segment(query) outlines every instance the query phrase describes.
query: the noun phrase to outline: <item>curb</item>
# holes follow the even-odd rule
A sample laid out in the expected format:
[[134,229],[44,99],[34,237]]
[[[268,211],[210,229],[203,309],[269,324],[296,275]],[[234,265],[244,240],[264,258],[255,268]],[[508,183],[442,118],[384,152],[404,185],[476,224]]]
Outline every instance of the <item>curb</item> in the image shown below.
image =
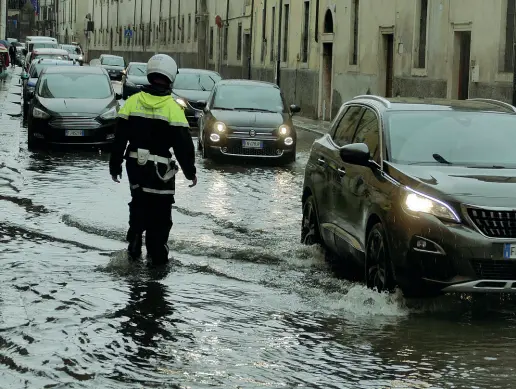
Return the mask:
[[326,132],[302,125],[296,124],[294,122],[294,125],[297,129],[317,134],[321,136],[323,136],[327,134],[327,132]]

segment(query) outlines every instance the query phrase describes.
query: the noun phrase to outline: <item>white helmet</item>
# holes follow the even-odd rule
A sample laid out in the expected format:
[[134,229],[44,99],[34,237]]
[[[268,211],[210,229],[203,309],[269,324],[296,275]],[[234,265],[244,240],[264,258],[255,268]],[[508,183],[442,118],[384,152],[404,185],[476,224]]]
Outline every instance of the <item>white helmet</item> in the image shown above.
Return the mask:
[[147,77],[152,74],[159,74],[164,76],[169,79],[172,85],[175,80],[176,76],[178,72],[178,68],[176,63],[173,58],[167,55],[163,54],[157,54],[150,58],[147,64]]

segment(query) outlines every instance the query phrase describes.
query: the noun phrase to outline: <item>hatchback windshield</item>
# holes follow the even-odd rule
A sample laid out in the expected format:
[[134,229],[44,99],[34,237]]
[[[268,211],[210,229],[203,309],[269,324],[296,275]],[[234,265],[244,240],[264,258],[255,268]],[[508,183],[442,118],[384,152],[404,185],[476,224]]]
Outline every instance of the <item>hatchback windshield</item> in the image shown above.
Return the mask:
[[174,89],[189,90],[207,91],[211,91],[217,82],[221,80],[220,76],[214,74],[184,73],[178,73],[173,85]]
[[62,49],[66,50],[69,54],[81,54],[81,51],[79,47],[78,46],[70,45],[61,45]]
[[50,74],[44,75],[40,81],[38,92],[39,96],[46,98],[79,99],[104,99],[112,96],[111,84],[106,75],[92,74]]
[[69,58],[69,57],[64,55],[58,54],[36,54],[33,59],[42,59],[40,58],[47,59],[64,60],[68,60]]
[[389,150],[392,162],[403,164],[442,164],[489,167],[493,166],[506,167],[516,167],[516,157],[514,153],[516,146],[516,115],[459,111],[447,112],[440,111],[428,112],[393,112],[388,117],[389,143]]
[[33,65],[30,71],[30,78],[39,78],[41,71],[47,67],[52,66],[63,66],[63,64],[48,63],[42,62],[44,63]]
[[257,111],[284,112],[284,103],[279,89],[270,86],[252,85],[224,85],[217,89],[214,102],[214,109],[256,110]]
[[114,66],[119,66],[123,67],[125,66],[124,61],[122,57],[103,57],[101,61],[102,66],[103,65]]
[[49,42],[35,42],[29,44],[29,51],[32,51],[36,49],[43,48],[56,48],[57,50],[58,46],[57,43]]
[[146,64],[142,64],[140,65],[131,65],[128,71],[129,76],[130,75],[139,76],[146,76],[147,66]]

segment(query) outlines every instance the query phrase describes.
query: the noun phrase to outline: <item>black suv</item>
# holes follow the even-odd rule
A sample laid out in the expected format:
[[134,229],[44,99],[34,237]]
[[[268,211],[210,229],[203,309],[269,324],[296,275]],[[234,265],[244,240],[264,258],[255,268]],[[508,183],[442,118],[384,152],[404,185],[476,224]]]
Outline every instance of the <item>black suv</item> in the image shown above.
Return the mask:
[[363,267],[367,286],[382,291],[391,291],[397,285],[408,295],[430,295],[449,292],[516,292],[516,108],[500,101],[481,99],[461,101],[422,99],[389,99],[368,95],[356,97],[342,106],[328,134],[314,142],[306,169],[302,199],[303,208],[302,241],[306,244],[322,243],[331,253],[354,260]]

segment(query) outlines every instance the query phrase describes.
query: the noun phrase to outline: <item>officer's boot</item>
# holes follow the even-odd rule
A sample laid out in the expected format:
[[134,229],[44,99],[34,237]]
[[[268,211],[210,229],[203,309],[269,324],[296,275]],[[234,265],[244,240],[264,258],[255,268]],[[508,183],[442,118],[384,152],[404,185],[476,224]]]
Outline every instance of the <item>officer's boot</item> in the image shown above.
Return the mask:
[[141,258],[142,254],[142,232],[137,232],[129,228],[127,235],[127,241],[129,242],[128,249],[128,255],[131,260],[137,260]]

